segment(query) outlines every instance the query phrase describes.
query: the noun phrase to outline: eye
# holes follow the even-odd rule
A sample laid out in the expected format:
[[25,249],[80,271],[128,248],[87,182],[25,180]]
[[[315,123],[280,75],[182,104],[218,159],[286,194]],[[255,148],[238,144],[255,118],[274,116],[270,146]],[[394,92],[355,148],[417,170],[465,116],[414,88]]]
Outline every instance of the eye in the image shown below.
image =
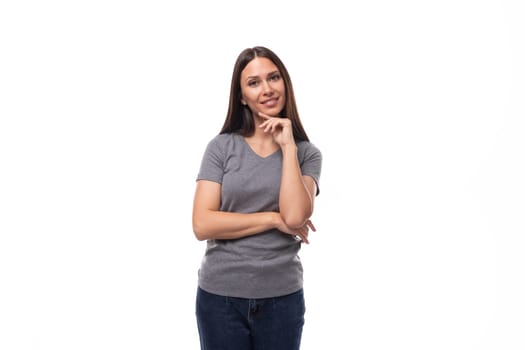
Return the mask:
[[252,87],[256,87],[258,85],[258,81],[256,80],[251,80],[248,82],[248,86]]
[[272,81],[276,81],[280,80],[281,77],[280,74],[272,74],[274,75],[270,76],[270,80]]

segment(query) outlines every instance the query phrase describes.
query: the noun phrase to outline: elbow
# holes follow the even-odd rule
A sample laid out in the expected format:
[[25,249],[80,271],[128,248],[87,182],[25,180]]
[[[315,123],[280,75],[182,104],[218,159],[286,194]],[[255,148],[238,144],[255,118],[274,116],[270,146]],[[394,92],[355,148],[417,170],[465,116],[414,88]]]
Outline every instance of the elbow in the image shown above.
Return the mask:
[[307,222],[313,213],[313,206],[311,205],[300,210],[296,209],[296,210],[281,211],[281,216],[285,224],[290,228],[295,229],[303,227]]
[[306,223],[307,221],[310,217],[310,215],[286,215],[282,218],[284,222],[289,228],[295,229],[303,227]]
[[195,236],[197,240],[202,241],[204,241],[208,239],[208,235],[206,234],[206,230],[201,223],[194,219],[193,222],[193,231]]
[[197,230],[194,227],[194,234],[197,240],[200,241],[204,241],[208,239],[206,235],[201,231]]
[[197,240],[199,241],[203,241],[207,240],[206,236],[201,232],[194,230],[194,234]]
[[285,221],[286,226],[292,229],[296,229],[300,228],[304,226],[306,222],[306,220],[290,219],[283,219],[284,223]]
[[195,236],[197,240],[202,241],[210,240],[216,238],[217,232],[217,225],[214,219],[213,211],[209,210],[197,210],[193,212],[192,219],[192,228]]
[[281,206],[281,217],[284,222],[288,227],[293,229],[302,228],[307,222],[313,214],[313,202],[309,201],[301,205],[293,205]]

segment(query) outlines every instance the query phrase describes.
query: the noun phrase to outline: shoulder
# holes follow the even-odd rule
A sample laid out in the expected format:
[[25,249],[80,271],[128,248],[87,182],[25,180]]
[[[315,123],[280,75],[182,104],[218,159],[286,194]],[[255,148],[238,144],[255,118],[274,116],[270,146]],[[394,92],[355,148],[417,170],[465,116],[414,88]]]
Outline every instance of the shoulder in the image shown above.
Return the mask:
[[237,142],[239,137],[241,137],[240,135],[233,133],[226,133],[222,134],[219,134],[212,138],[208,143],[217,146],[222,146],[222,147],[230,145]]
[[223,157],[233,152],[240,147],[241,141],[242,136],[238,134],[232,133],[226,133],[222,134],[219,134],[212,138],[208,143],[206,148],[206,152],[209,153],[214,154],[220,157]]
[[297,144],[298,155],[300,158],[304,158],[315,157],[321,158],[322,156],[320,149],[314,144],[308,141],[299,141]]
[[219,134],[215,136],[208,142],[207,147],[208,151],[211,150],[223,150],[227,145],[231,143],[235,135],[227,133],[229,134]]

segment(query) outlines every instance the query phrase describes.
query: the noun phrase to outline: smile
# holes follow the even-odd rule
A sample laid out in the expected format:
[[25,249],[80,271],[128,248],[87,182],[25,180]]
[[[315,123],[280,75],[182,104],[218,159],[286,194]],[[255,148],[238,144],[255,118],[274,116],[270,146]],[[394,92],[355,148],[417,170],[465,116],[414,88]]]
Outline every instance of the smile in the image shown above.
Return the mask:
[[260,103],[264,105],[267,107],[275,107],[277,105],[279,98],[274,98],[266,100],[262,102]]

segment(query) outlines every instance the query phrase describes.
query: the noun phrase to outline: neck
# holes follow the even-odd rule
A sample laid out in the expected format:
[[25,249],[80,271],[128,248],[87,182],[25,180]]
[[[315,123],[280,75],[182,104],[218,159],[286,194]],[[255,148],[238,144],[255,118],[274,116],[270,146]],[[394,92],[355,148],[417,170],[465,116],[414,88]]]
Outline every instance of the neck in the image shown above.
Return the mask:
[[274,141],[272,136],[271,133],[265,133],[263,129],[259,127],[265,120],[263,118],[256,116],[254,116],[254,123],[255,129],[253,134],[252,136],[246,138],[259,143],[264,144],[273,143]]
[[272,144],[276,141],[273,140],[273,136],[269,133],[265,133],[262,129],[257,126],[256,127],[254,133],[254,134],[246,138],[255,143],[262,144]]

